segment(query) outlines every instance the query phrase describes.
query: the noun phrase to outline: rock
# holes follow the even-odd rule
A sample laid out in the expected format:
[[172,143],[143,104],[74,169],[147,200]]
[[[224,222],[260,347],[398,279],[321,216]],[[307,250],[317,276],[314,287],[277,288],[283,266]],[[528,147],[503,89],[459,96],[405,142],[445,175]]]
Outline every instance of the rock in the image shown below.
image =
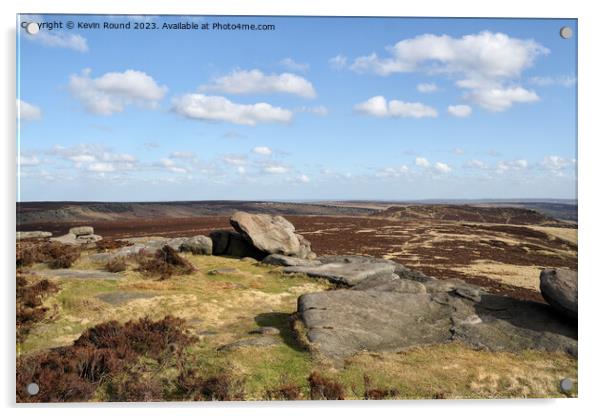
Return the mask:
[[273,216],[265,214],[251,214],[238,211],[230,219],[231,225],[251,244],[259,250],[267,254],[281,254],[305,258],[313,257],[311,250],[311,244],[303,237],[294,233],[295,229],[294,225],[281,216]]
[[561,269],[544,269],[540,274],[540,290],[545,300],[555,309],[562,314],[572,319],[577,319],[578,315],[578,276],[576,271]]
[[187,240],[187,238],[183,237],[175,237],[177,238],[172,238],[168,240],[163,245],[167,245],[174,249],[174,250],[179,251],[182,244],[184,244]]
[[52,236],[52,232],[38,231],[22,231],[16,233],[16,240],[30,239],[39,238],[47,238]]
[[394,265],[382,262],[376,262],[372,263],[366,262],[352,262],[348,263],[328,263],[317,266],[296,266],[286,267],[282,270],[286,273],[304,273],[311,277],[325,278],[334,283],[350,286],[354,286],[364,280],[380,275],[390,275],[395,269]]
[[263,327],[260,327],[253,330],[248,333],[252,334],[273,335],[278,335],[280,334],[280,330],[278,328],[267,326]]
[[197,255],[211,255],[213,250],[213,245],[212,241],[209,237],[202,235],[198,235],[193,237],[188,238],[180,247],[180,251],[187,252]]
[[311,260],[279,254],[270,254],[261,261],[267,264],[278,266],[318,266],[323,263],[316,260]]
[[426,287],[422,283],[411,280],[400,279],[398,275],[394,273],[386,275],[379,275],[369,279],[364,280],[353,287],[353,290],[370,290],[391,292],[410,293],[427,293]]
[[[101,236],[93,234],[81,234],[77,235],[70,232],[62,236],[51,238],[51,241],[59,242],[63,244],[74,245],[82,245],[94,243],[103,240]],[[90,227],[76,227],[79,228],[92,228]]]
[[484,294],[478,303],[451,292],[415,293],[416,286],[408,286],[410,292],[346,289],[304,294],[298,300],[298,313],[307,330],[307,337],[314,351],[337,362],[351,355],[364,351],[398,351],[413,347],[459,341],[476,348],[485,348],[495,351],[520,351],[526,349],[561,351],[577,355],[577,329],[558,318],[545,305],[494,295]]
[[89,226],[78,226],[80,227],[76,227],[70,228],[69,233],[75,235],[76,237],[95,234],[94,233],[94,228]]
[[262,252],[252,245],[239,234],[235,232],[227,230],[219,230],[211,233],[210,236],[213,246],[213,255],[224,255],[242,258],[245,257],[251,257],[258,260],[263,259],[266,255],[266,253]]
[[217,349],[220,352],[230,351],[236,349],[247,347],[266,347],[279,344],[282,342],[278,338],[271,336],[262,336],[260,337],[256,337],[244,339],[228,344],[222,346]]
[[402,278],[422,282],[428,281],[437,279],[425,275],[417,271],[412,270],[402,265],[391,260],[367,256],[351,255],[330,255],[317,258],[317,260],[324,264],[335,263],[371,264],[383,264],[392,265],[394,268],[394,272]]

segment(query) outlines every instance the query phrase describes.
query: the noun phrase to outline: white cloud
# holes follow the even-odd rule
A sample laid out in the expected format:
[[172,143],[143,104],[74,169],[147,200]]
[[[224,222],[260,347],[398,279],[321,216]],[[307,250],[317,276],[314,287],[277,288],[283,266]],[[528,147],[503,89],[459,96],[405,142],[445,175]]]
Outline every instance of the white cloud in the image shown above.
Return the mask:
[[404,73],[421,71],[431,74],[444,74],[458,80],[455,84],[459,87],[470,90],[468,96],[478,104],[493,111],[503,111],[510,108],[512,104],[537,101],[538,97],[533,91],[528,91],[519,86],[508,85],[520,78],[523,71],[532,66],[538,56],[548,54],[549,50],[533,40],[513,38],[503,33],[494,33],[485,31],[477,34],[466,35],[459,38],[454,38],[447,35],[426,34],[402,40],[388,49],[390,56],[383,59],[374,53],[356,58],[349,68],[360,73],[370,72],[385,76],[395,73]]
[[43,45],[50,47],[64,48],[74,50],[78,52],[87,52],[89,49],[87,43],[87,39],[78,34],[67,33],[58,31],[48,31],[42,28],[37,34],[33,35],[24,32],[26,38],[34,42],[37,42]]
[[539,96],[533,91],[527,90],[521,87],[511,87],[509,88],[493,88],[477,89],[467,95],[468,97],[481,106],[491,111],[498,112],[504,111],[510,108],[515,103],[530,103],[539,101]]
[[420,167],[426,168],[430,167],[430,162],[425,158],[421,157],[417,157],[415,160],[415,164]]
[[273,174],[283,174],[288,172],[288,168],[284,166],[280,165],[267,165],[263,167],[263,171],[266,173]]
[[261,155],[268,156],[272,154],[272,150],[268,147],[264,146],[258,146],[253,149],[253,153]]
[[434,83],[421,83],[417,85],[417,90],[422,93],[430,93],[438,91],[438,86]]
[[471,160],[466,162],[465,166],[470,168],[481,169],[487,169],[487,164],[482,161],[478,160]]
[[67,158],[72,161],[78,163],[90,163],[96,161],[96,157],[92,155],[88,154],[76,154],[72,155],[67,157]]
[[344,56],[340,54],[336,56],[329,59],[329,63],[332,68],[339,70],[345,68],[347,65],[347,57]]
[[177,113],[189,118],[207,121],[227,122],[237,124],[254,126],[258,123],[274,123],[272,122],[285,123],[291,121],[293,114],[291,111],[265,103],[247,104],[238,104],[230,101],[224,97],[218,96],[208,96],[201,94],[187,94],[173,99],[173,110]]
[[306,98],[315,98],[317,94],[312,84],[304,78],[294,74],[288,73],[266,75],[261,71],[257,69],[251,70],[235,70],[230,74],[214,79],[211,84],[204,85],[199,88],[199,92],[216,92],[230,94],[253,94],[260,93],[264,94],[275,93],[284,93],[296,95]]
[[389,102],[382,96],[375,96],[362,103],[356,105],[354,110],[375,117],[392,117],[396,118],[403,117],[419,118],[428,117],[437,117],[437,111],[433,108],[421,103],[413,103],[396,100],[390,100]]
[[295,109],[295,111],[300,112],[302,112],[314,114],[318,116],[325,116],[327,115],[329,111],[327,107],[321,105],[319,106],[312,106],[314,107],[305,106],[299,107]]
[[528,81],[532,84],[540,86],[557,86],[570,87],[574,86],[577,80],[576,77],[564,75],[560,76],[554,76],[556,77],[546,76],[542,77],[538,76],[531,77]]
[[222,160],[226,163],[230,165],[237,166],[241,166],[246,165],[247,161],[245,157],[243,156],[231,155],[227,155],[222,157]]
[[451,166],[450,168],[447,164],[440,162],[436,162],[434,166],[434,168],[437,172],[442,173],[444,174],[449,173],[452,171]]
[[510,171],[518,171],[526,169],[528,166],[528,161],[524,159],[516,159],[518,160],[504,161],[497,162],[496,169],[498,173],[504,173]]
[[306,175],[305,174],[301,174],[298,178],[299,181],[303,183],[308,183],[310,182],[310,178]]
[[94,172],[104,173],[109,172],[114,172],[116,169],[114,165],[110,163],[101,162],[97,162],[91,164],[87,166],[87,170]]
[[381,170],[376,173],[377,178],[378,177],[389,178],[393,178],[402,176],[408,173],[409,169],[406,165],[402,165],[398,167],[388,167]]
[[39,165],[40,161],[39,160],[35,155],[29,156],[21,154],[19,157],[19,164],[22,166],[34,166]]
[[16,100],[17,110],[17,114],[20,119],[29,121],[36,120],[40,119],[42,115],[41,109],[39,107],[22,100],[18,99]]
[[85,69],[79,74],[71,74],[69,86],[72,95],[80,101],[86,110],[94,114],[103,115],[110,115],[124,110],[126,106],[134,104],[145,107],[153,108],[157,107],[158,103],[164,96],[167,90],[167,86],[159,86],[152,77],[143,72],[129,69],[123,72],[109,72],[97,78],[90,78],[91,69]]
[[447,109],[448,113],[456,117],[464,118],[470,116],[472,112],[472,108],[470,106],[466,105],[451,105],[447,107]]
[[574,159],[572,160],[554,155],[546,156],[543,160],[541,164],[545,169],[553,171],[557,171],[562,170],[574,164]]
[[187,173],[188,169],[185,168],[177,165],[175,161],[169,158],[161,158],[159,166],[160,166],[166,169],[171,172],[176,173]]
[[292,71],[305,72],[310,69],[310,65],[306,63],[299,63],[295,61],[292,58],[288,57],[286,58],[281,60],[280,63],[282,65],[288,69]]

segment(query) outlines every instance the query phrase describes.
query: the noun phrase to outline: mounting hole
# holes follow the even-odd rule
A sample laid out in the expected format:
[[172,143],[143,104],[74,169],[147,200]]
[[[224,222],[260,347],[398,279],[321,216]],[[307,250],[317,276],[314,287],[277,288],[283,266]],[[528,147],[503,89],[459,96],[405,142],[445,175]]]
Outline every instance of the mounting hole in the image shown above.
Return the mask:
[[573,33],[572,29],[570,27],[566,26],[565,26],[560,29],[560,36],[564,39],[568,39],[572,37]]
[[573,388],[574,383],[573,382],[572,380],[568,378],[565,378],[560,381],[560,388],[563,392],[567,393],[571,391]]
[[37,383],[29,383],[26,388],[27,393],[32,396],[37,395],[39,392],[39,387]]

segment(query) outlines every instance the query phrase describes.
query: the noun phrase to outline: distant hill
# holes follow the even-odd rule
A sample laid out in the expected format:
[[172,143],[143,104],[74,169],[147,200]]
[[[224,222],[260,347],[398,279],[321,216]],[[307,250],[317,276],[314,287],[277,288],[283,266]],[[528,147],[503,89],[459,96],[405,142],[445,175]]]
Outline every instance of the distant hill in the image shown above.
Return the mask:
[[423,220],[427,219],[445,221],[457,221],[481,223],[496,223],[518,225],[528,225],[559,226],[563,227],[574,226],[574,224],[559,220],[532,209],[509,206],[484,206],[449,204],[440,204],[430,205],[422,204],[420,205],[413,205],[393,206],[383,211],[372,214],[375,216],[386,218],[401,220]]

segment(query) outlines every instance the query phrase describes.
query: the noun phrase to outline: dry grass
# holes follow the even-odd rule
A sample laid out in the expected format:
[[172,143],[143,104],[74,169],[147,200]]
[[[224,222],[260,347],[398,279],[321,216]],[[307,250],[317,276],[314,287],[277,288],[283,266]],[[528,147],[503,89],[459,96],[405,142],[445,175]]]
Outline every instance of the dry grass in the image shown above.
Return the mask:
[[467,266],[457,267],[452,267],[449,269],[469,275],[486,276],[491,279],[496,280],[508,285],[516,286],[539,291],[539,279],[541,268],[536,266],[527,266],[508,264],[484,260],[482,261],[476,261]]

